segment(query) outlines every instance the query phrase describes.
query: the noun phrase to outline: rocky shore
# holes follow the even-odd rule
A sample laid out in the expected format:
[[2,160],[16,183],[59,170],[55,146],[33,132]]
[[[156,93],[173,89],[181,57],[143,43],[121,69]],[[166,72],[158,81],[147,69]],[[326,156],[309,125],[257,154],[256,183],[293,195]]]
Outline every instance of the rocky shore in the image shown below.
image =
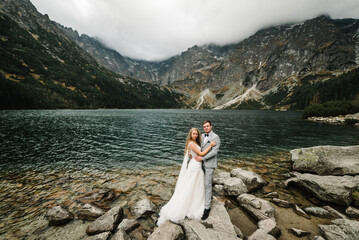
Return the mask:
[[343,124],[349,121],[349,123],[359,127],[359,113],[355,113],[357,114],[352,114],[342,115],[330,117],[309,117],[307,120],[315,122],[327,123],[334,124]]
[[[56,200],[44,206],[46,213],[38,215],[37,220],[23,227],[21,231],[28,230],[27,236],[14,233],[0,235],[5,239],[113,239],[246,239],[250,240],[277,239],[359,239],[359,146],[340,147],[336,146],[319,146],[319,147],[295,149],[290,152],[290,161],[275,162],[277,157],[264,157],[263,162],[265,166],[258,167],[254,160],[239,164],[234,162],[223,163],[217,170],[213,181],[214,197],[212,204],[212,210],[208,219],[204,221],[187,219],[178,223],[167,222],[159,227],[156,224],[159,210],[171,196],[178,172],[178,168],[149,171],[133,178],[132,173],[112,176],[108,174],[101,179],[97,179],[99,187],[92,190],[78,188],[84,183],[73,189],[84,193],[66,197],[62,200]],[[74,181],[74,177],[61,177],[59,181],[63,186]],[[62,191],[58,191],[45,198],[55,198],[68,193]],[[273,174],[274,169],[280,174]]]

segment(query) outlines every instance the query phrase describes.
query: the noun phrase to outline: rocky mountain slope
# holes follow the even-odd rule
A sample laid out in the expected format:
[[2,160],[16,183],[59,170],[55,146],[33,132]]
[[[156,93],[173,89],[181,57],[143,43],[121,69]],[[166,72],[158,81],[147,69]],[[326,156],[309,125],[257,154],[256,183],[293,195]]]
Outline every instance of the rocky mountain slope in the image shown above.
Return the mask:
[[46,16],[39,13],[29,0],[0,0],[0,109],[58,108],[170,108],[182,106],[178,99],[179,95],[173,92],[168,88],[139,81],[132,78],[115,74],[98,64],[94,58],[80,47],[71,39],[53,22]]
[[[101,64],[118,73],[135,77],[143,81],[165,85],[180,89],[186,92],[189,96],[188,103],[197,108],[281,108],[285,109],[292,108],[296,109],[302,107],[293,102],[289,104],[292,92],[302,87],[333,78],[358,67],[359,61],[359,19],[332,19],[327,16],[321,16],[316,18],[299,23],[289,24],[267,28],[259,31],[255,34],[237,44],[223,47],[211,45],[205,46],[194,46],[181,54],[165,61],[159,62],[152,62],[138,61],[124,57],[85,35],[73,37],[79,45],[85,49]],[[68,29],[67,35],[73,35],[73,31]]]

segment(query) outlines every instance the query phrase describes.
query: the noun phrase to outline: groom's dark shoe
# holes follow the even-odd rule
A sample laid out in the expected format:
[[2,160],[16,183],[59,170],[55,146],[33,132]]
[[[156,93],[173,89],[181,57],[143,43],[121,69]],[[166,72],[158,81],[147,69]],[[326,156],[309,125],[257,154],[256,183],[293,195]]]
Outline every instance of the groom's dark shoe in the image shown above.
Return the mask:
[[204,220],[208,218],[209,214],[211,209],[205,209],[202,218],[201,216],[201,220]]

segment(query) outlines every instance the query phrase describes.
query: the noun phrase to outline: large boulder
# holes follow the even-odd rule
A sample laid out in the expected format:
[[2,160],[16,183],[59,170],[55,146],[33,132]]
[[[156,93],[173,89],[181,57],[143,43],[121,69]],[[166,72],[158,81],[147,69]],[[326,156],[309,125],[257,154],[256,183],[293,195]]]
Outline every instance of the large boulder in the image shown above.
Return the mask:
[[85,232],[89,235],[93,235],[104,232],[108,231],[113,232],[121,221],[123,217],[123,209],[119,207],[115,207],[106,212],[105,214],[98,218],[93,222],[89,224]]
[[248,192],[248,190],[246,186],[243,181],[239,178],[234,177],[230,177],[230,178],[225,179],[223,183],[223,189],[226,195],[231,196],[237,196]]
[[322,176],[311,174],[307,174],[293,173],[294,177],[289,179],[285,181],[284,185],[286,186],[289,184],[293,183],[298,186],[309,192],[318,198],[324,201],[335,203],[348,206],[352,203],[353,195],[358,194],[359,184],[359,176]]
[[233,240],[238,240],[237,234],[231,221],[227,211],[224,206],[221,202],[214,198],[212,202],[211,209],[209,216],[205,221],[192,220],[186,219],[181,224],[185,230],[186,234],[189,239],[196,240]]
[[171,223],[170,221],[166,221],[157,228],[155,230],[148,238],[148,240],[159,240],[157,239],[166,240],[172,240],[185,239],[185,237],[184,233],[182,229],[179,225]]
[[156,206],[153,202],[148,199],[143,199],[135,204],[132,208],[132,211],[136,218],[147,217],[151,216],[153,214],[157,211],[157,207]]
[[121,230],[119,230],[109,239],[112,240],[131,240],[131,238],[127,235],[125,231]]
[[56,206],[52,208],[46,213],[46,217],[47,217],[49,221],[49,225],[57,225],[55,226],[63,225],[74,219],[74,215],[70,212],[63,208],[59,206]]
[[242,208],[245,210],[253,217],[258,221],[267,219],[269,218],[275,221],[275,214],[276,212],[274,207],[267,201],[263,199],[255,197],[254,195],[248,194],[243,194],[239,196],[238,196],[237,200]]
[[140,226],[139,222],[137,220],[133,219],[123,219],[122,221],[117,228],[118,230],[122,230],[126,232],[127,233],[128,233]]
[[320,175],[359,175],[359,145],[354,146],[321,146],[306,148],[295,149],[290,151],[293,164],[293,170],[300,171],[316,173]]
[[268,183],[261,177],[261,176],[251,171],[244,170],[240,168],[236,168],[231,171],[231,175],[234,177],[240,178],[245,184],[249,192],[250,191],[251,191],[259,188],[263,186]]
[[333,225],[320,225],[318,226],[321,234],[325,239],[332,240],[357,240],[359,237],[359,222],[354,220],[344,219],[337,219],[332,221]]

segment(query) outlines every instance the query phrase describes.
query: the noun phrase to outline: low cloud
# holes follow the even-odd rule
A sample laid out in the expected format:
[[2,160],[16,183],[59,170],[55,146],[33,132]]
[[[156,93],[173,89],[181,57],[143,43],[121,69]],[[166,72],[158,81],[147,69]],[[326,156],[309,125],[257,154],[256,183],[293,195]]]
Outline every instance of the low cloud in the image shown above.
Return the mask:
[[299,1],[289,0],[194,0],[158,0],[154,1],[146,0],[64,0],[60,1],[50,0],[30,0],[42,14],[48,14],[50,18],[81,33],[100,38],[107,46],[113,48],[123,55],[136,59],[151,60],[162,60],[178,54],[195,45],[201,45],[211,43],[222,45],[238,42],[248,37],[260,29],[269,26],[291,22],[297,22],[312,18],[325,13],[333,18],[359,18],[359,0],[303,0]]

